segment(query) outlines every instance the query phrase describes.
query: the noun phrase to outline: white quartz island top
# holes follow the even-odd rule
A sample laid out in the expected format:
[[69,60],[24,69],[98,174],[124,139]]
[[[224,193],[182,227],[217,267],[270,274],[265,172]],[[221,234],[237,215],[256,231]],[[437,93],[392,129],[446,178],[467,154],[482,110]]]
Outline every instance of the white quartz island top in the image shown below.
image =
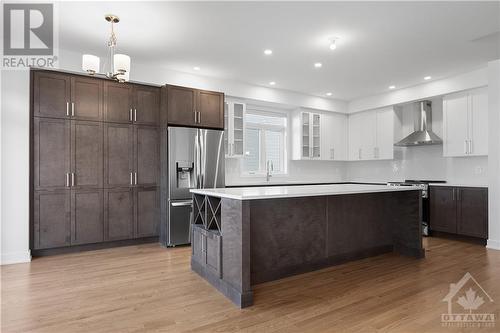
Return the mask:
[[216,197],[240,200],[250,200],[276,198],[282,198],[303,197],[316,196],[335,195],[350,194],[373,193],[381,192],[414,191],[419,189],[411,187],[395,187],[383,185],[347,184],[333,184],[331,185],[314,185],[292,186],[245,187],[233,188],[197,189],[190,189],[191,193]]

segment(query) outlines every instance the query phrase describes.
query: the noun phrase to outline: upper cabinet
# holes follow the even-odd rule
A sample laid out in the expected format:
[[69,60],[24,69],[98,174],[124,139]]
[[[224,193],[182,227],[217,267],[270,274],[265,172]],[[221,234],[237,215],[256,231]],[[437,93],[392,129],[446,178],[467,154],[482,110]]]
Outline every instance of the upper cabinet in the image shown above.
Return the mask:
[[360,160],[389,159],[393,159],[394,127],[394,119],[395,115],[393,107],[368,111],[353,114],[349,116],[349,160],[353,161]]
[[131,84],[125,84],[107,80],[104,84],[104,107],[105,121],[109,122],[128,123],[134,123],[146,125],[153,125],[157,126],[159,124],[160,102],[160,89],[156,87]]
[[227,100],[224,104],[224,135],[225,153],[226,157],[243,157],[244,151],[244,119],[246,111],[246,104],[242,102],[232,101]]
[[305,112],[303,111],[296,114],[293,119],[293,137],[294,139],[293,152],[292,156],[294,160],[299,160],[304,159],[308,160],[313,159],[319,160],[322,156],[321,151],[321,133],[322,135],[321,126],[322,117],[319,113]]
[[99,79],[83,77],[45,71],[38,71],[33,73],[34,78],[33,83],[33,112],[34,116],[42,117],[59,118],[82,120],[102,120],[103,110],[103,81]]
[[206,91],[183,87],[167,85],[167,102],[168,124],[173,125],[222,129],[224,128],[224,94],[218,92]]
[[346,114],[328,113],[321,114],[321,128],[320,132],[321,136],[321,160],[333,160],[344,161],[348,159],[347,148],[347,130],[348,118]]
[[468,156],[475,156],[488,155],[488,101],[487,90],[483,88],[448,95],[443,98],[443,153],[445,157]]

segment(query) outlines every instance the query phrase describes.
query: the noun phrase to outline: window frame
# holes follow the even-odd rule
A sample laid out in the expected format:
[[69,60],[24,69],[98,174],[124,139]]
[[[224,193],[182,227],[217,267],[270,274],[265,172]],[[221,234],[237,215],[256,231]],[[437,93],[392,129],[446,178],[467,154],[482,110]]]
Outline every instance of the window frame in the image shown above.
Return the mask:
[[284,125],[279,125],[263,124],[251,122],[247,122],[245,118],[244,123],[245,129],[250,129],[259,130],[259,170],[254,172],[246,171],[243,168],[243,160],[245,157],[245,152],[240,165],[240,174],[244,177],[261,177],[266,175],[266,152],[265,147],[266,131],[281,132],[280,138],[281,154],[280,172],[272,172],[272,176],[287,176],[288,174],[287,166],[288,146],[287,141],[289,122],[288,113],[283,111],[255,106],[247,105],[245,116],[248,114],[252,114],[266,116],[272,116],[279,117],[284,119]]

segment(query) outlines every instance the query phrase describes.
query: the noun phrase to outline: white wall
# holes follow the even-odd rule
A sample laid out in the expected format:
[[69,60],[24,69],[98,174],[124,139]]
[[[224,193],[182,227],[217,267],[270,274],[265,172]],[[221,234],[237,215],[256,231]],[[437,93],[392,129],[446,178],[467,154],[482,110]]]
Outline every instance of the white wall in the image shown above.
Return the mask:
[[[443,157],[443,145],[434,146],[395,147],[394,159],[389,161],[357,161],[348,163],[347,178],[353,181],[373,181],[377,182],[392,181],[402,181],[406,179],[446,180],[446,182],[476,185],[484,185],[488,183],[488,157],[459,157],[455,158]],[[395,143],[413,131],[413,104],[404,104],[397,112],[398,118],[395,133]],[[441,98],[431,98],[432,106],[432,129],[439,137],[443,138],[443,111]]]
[[489,63],[488,68],[489,89],[488,93],[489,105],[489,171],[489,237],[487,247],[490,248],[500,250],[500,160],[500,59]]
[[[2,264],[30,261],[29,249],[29,72],[25,70],[6,71],[2,69],[1,74],[1,181],[1,193],[0,248]],[[244,83],[210,78],[158,68],[132,62],[131,80],[157,84],[163,84],[167,83],[211,90],[223,91],[229,95],[237,96],[270,102],[291,105],[309,107],[324,110],[346,112],[348,104],[339,100],[321,98],[287,91],[249,85]],[[81,60],[81,54],[63,50],[59,50],[59,67],[63,69],[80,72]],[[318,174],[327,174],[329,165],[317,165],[313,167]],[[292,166],[293,174],[298,174],[303,170],[308,168],[302,165]]]

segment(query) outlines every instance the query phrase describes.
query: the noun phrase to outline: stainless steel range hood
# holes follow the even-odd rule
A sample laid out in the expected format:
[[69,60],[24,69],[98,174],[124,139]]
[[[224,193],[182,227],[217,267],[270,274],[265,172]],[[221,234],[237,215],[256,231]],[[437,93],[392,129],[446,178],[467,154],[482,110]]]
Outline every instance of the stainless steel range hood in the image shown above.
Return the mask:
[[415,104],[414,125],[414,132],[395,144],[395,146],[401,146],[405,147],[412,146],[429,145],[433,145],[442,144],[442,139],[437,136],[432,130],[432,106],[431,101],[422,101]]

